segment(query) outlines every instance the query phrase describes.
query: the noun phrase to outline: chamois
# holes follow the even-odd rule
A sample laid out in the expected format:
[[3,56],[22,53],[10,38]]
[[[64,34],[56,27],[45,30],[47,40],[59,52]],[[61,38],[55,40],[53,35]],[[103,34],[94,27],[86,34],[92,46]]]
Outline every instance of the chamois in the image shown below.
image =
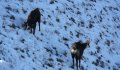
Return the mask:
[[37,9],[32,10],[28,17],[27,22],[25,22],[25,29],[28,28],[29,28],[31,33],[35,34],[36,24],[38,21],[39,25],[39,32],[40,30],[40,24],[41,14],[39,10],[39,8],[35,8]]
[[79,62],[79,68],[80,66],[80,60],[82,57],[84,51],[87,46],[90,47],[89,43],[90,45],[90,41],[88,40],[84,43],[83,43],[80,41],[73,43],[71,49],[71,54],[73,63],[72,67],[73,66],[74,69],[74,57],[76,60],[76,66],[77,70],[78,70],[78,60]]

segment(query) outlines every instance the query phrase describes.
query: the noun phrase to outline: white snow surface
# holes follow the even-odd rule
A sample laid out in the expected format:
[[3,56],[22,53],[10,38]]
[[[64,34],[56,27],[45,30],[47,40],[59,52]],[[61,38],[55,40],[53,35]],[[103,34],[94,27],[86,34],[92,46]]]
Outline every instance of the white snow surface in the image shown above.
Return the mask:
[[[0,70],[76,70],[76,67],[75,69],[71,68],[72,62],[72,60],[70,50],[72,43],[76,42],[80,40],[84,42],[88,39],[90,38],[90,47],[85,49],[83,56],[81,60],[81,65],[80,70],[120,70],[120,0],[0,0],[0,54]],[[36,8],[39,8],[42,15],[41,18],[41,22],[40,24],[41,30],[39,33],[38,28],[38,24],[37,24],[35,36],[28,31],[30,30],[25,30],[22,26],[22,24],[26,21],[27,17],[31,11]]]

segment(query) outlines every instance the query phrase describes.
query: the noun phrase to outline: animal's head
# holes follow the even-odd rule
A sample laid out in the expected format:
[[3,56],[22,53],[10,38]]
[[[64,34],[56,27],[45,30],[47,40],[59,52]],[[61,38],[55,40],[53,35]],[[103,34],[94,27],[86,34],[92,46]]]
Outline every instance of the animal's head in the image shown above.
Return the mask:
[[22,25],[22,26],[26,31],[27,26],[27,22],[24,22]]
[[73,43],[71,49],[71,53],[74,54],[75,54],[77,49],[76,48],[76,43]]
[[83,43],[80,39],[77,43],[82,44]]
[[74,49],[75,51],[76,47],[76,43],[73,43],[72,45],[72,49]]
[[39,8],[35,8],[35,11],[39,11]]
[[88,48],[89,46],[90,48],[90,40],[89,38],[86,42]]
[[38,10],[39,10],[39,8],[35,8]]

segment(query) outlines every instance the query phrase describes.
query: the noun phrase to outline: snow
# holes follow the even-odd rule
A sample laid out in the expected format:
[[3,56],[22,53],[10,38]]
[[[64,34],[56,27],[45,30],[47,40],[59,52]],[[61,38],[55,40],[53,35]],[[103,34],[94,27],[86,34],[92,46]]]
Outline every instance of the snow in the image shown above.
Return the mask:
[[[120,0],[95,0],[97,2],[93,2],[94,0],[33,0],[0,0],[0,10],[1,8],[0,15],[0,70],[73,70],[75,69],[71,68],[72,62],[72,60],[70,50],[72,43],[81,40],[84,42],[88,39],[90,38],[90,48],[86,48],[84,52],[83,57],[81,61],[81,65],[80,69],[85,70],[119,70],[120,68],[120,50],[119,52],[120,46],[120,22]],[[26,20],[31,10],[32,10],[38,7],[39,8],[42,15],[41,18],[41,30],[39,33],[38,28],[38,24],[37,24],[35,36],[28,31],[30,30],[23,30],[25,29],[21,26]],[[52,5],[50,2],[53,1]]]

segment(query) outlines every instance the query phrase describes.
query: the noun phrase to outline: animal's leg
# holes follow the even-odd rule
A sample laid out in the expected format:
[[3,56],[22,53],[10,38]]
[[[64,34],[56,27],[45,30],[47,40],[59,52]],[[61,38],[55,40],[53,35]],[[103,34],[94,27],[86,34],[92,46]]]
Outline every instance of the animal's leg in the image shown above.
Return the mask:
[[40,27],[41,15],[39,11],[38,13],[38,17],[37,15],[38,19],[39,29],[40,32]]
[[30,33],[32,33],[32,28],[30,28]]
[[33,34],[35,34],[36,24],[35,22],[33,29]]
[[72,62],[72,66],[70,67],[74,68],[74,55],[71,51]]
[[40,30],[40,20],[38,21],[39,27],[39,32]]
[[80,63],[81,63],[79,58],[79,69],[80,67]]
[[28,31],[29,29],[31,34],[32,32],[32,23],[30,21],[28,24]]
[[74,56],[72,56],[72,60],[73,62],[72,66],[74,69]]
[[78,58],[76,58],[76,69],[78,70]]

